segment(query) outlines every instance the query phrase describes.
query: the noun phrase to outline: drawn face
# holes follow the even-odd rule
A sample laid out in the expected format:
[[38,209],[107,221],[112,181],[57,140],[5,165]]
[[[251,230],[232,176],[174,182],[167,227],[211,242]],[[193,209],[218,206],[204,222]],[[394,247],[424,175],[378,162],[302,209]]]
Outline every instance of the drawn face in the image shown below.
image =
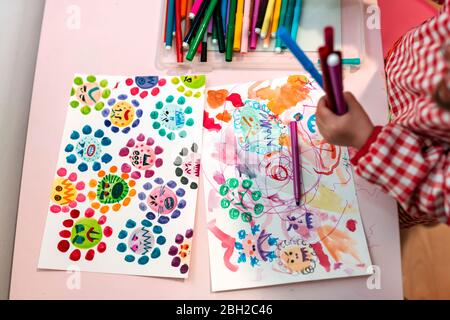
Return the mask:
[[196,154],[195,154],[190,153],[184,161],[183,164],[183,170],[186,175],[191,178],[194,178],[199,177],[200,173],[200,160]]
[[102,150],[101,143],[96,139],[90,136],[88,136],[81,139],[76,146],[76,154],[82,159],[87,162],[92,162],[98,160],[102,154]]
[[159,214],[167,215],[174,211],[178,205],[178,201],[177,197],[174,192],[170,189],[164,186],[155,188],[151,191],[148,197],[147,202],[151,209]]
[[180,258],[182,262],[184,262],[189,261],[191,250],[192,239],[187,239],[180,245],[178,255]]
[[292,272],[301,272],[310,266],[311,262],[310,261],[312,257],[311,253],[306,247],[302,247],[297,245],[293,245],[287,247],[282,250],[280,255],[280,259],[288,270]]
[[123,200],[127,196],[129,189],[128,185],[123,179],[116,175],[109,174],[102,178],[102,180],[98,183],[97,190],[97,198],[101,204],[106,204],[117,203]]
[[169,104],[164,106],[162,110],[161,109],[160,118],[161,124],[165,127],[170,130],[178,130],[183,128],[185,124],[185,115],[182,108],[180,106],[173,104]]
[[133,166],[140,170],[147,170],[153,167],[155,163],[156,159],[156,155],[154,150],[153,148],[149,146],[144,144],[139,144],[141,145],[137,145],[131,153],[129,157],[130,161],[131,162]]
[[101,91],[100,86],[96,83],[86,83],[77,88],[76,93],[76,97],[80,102],[84,103],[89,106],[93,106],[94,105],[100,100],[102,92]]
[[136,77],[135,80],[137,86],[142,89],[149,89],[155,87],[158,83],[158,77],[152,76],[143,76],[139,77]]
[[110,117],[111,123],[118,127],[125,127],[129,126],[132,122],[135,116],[135,114],[134,107],[130,104],[124,101],[118,101],[111,109]]
[[55,203],[59,205],[67,205],[76,200],[77,194],[76,189],[73,183],[67,179],[63,178],[58,178],[54,181],[52,189],[51,200]]
[[75,247],[82,249],[86,249],[91,248],[97,245],[101,241],[102,237],[102,229],[97,220],[90,218],[84,218],[77,221],[72,228],[71,233],[71,241]]
[[259,260],[261,260],[262,259],[259,253],[258,247],[257,244],[257,240],[253,235],[249,234],[246,238],[242,240],[243,252],[249,257],[255,257]]
[[205,76],[185,76],[180,78],[182,78],[182,80],[183,84],[187,87],[191,89],[198,89],[204,86],[205,84]]
[[151,231],[144,227],[139,227],[134,230],[130,235],[128,242],[128,247],[129,245],[130,250],[139,255],[144,255],[148,253],[153,248],[154,244],[154,237]]

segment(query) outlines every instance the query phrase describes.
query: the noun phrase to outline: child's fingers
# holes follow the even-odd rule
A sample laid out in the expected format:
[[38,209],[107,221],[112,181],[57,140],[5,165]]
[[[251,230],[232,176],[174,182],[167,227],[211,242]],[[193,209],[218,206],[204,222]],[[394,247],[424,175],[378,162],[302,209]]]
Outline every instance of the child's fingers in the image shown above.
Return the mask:
[[330,109],[325,95],[319,100],[316,112],[316,118],[318,118],[324,121],[325,122],[330,118],[334,116],[335,116],[333,112]]

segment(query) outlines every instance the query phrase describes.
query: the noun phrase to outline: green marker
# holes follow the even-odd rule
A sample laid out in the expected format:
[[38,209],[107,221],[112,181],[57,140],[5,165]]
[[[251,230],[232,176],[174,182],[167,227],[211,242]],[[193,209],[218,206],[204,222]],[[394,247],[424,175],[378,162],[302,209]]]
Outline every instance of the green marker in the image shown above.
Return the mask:
[[[280,14],[279,22],[279,26],[283,26],[285,25],[287,9],[289,0],[282,0],[282,4]],[[275,50],[277,53],[281,53],[281,50],[282,42],[281,38],[277,35],[276,40]]]
[[233,57],[233,48],[235,28],[236,15],[237,5],[237,0],[230,0],[229,7],[229,17],[227,33],[226,46],[226,50],[225,59],[227,62],[231,62]]
[[[360,65],[361,63],[361,59],[359,58],[345,58],[341,60],[343,65]],[[318,61],[319,66],[321,63],[320,58]]]
[[202,41],[204,37],[205,32],[207,31],[208,25],[217,4],[218,4],[218,0],[210,0],[210,3],[206,11],[202,22],[200,25],[196,35],[189,47],[189,50],[186,56],[186,60],[192,61],[194,58],[199,46]]

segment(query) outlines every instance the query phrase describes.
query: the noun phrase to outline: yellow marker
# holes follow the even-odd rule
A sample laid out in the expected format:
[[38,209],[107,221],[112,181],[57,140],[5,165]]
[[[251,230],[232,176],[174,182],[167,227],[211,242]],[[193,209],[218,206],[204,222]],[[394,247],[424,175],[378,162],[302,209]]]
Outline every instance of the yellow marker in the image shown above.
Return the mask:
[[276,0],[275,5],[273,22],[272,23],[271,30],[271,34],[272,38],[275,38],[279,23],[280,17],[281,7],[282,1],[288,1],[286,0]]
[[237,4],[236,15],[235,31],[234,38],[233,47],[233,51],[238,52],[240,52],[241,46],[242,27],[243,21],[244,1],[245,0],[238,0]]
[[270,26],[270,22],[272,18],[274,11],[275,4],[275,0],[269,0],[266,11],[263,24],[261,31],[261,38],[264,39],[265,39],[268,34]]
[[[268,49],[270,46],[271,40],[271,36],[269,35],[267,36],[266,37],[263,42],[263,47],[264,49]],[[273,19],[270,20],[270,26],[269,28],[270,30],[273,24]]]

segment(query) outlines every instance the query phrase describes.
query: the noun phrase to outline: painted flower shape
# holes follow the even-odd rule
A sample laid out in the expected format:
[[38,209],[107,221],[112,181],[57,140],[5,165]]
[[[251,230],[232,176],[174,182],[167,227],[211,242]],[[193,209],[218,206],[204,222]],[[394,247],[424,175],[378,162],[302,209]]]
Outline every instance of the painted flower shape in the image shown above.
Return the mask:
[[166,239],[163,234],[163,228],[154,221],[154,219],[143,219],[139,226],[134,220],[130,219],[126,223],[125,228],[119,232],[118,238],[122,241],[117,245],[117,251],[125,254],[124,260],[129,263],[136,262],[140,265],[145,265],[152,259],[158,259],[161,255],[161,251],[160,247],[166,243]]
[[185,233],[185,235],[177,234],[175,238],[175,245],[171,246],[168,252],[170,256],[174,256],[171,262],[172,267],[179,268],[181,274],[186,274],[189,270],[189,266],[191,254],[193,231],[192,229],[188,229]]
[[255,225],[251,227],[251,233],[249,234],[244,230],[240,230],[238,233],[238,237],[240,241],[236,241],[235,246],[239,254],[238,263],[245,263],[248,261],[252,267],[259,266],[261,261],[266,262],[272,262],[276,257],[275,251],[277,242],[276,238],[272,237],[272,234],[268,233],[264,230],[261,231],[259,225]]
[[224,105],[229,94],[229,93],[226,89],[223,89],[219,90],[209,90],[207,93],[207,102],[209,106],[210,107],[214,109],[218,108]]
[[183,94],[187,97],[201,98],[203,93],[203,89],[205,85],[206,81],[206,77],[203,75],[196,75],[192,76],[173,77],[171,81],[172,84],[177,87],[177,91]]
[[85,189],[85,183],[78,180],[78,175],[75,173],[69,173],[66,168],[61,168],[57,170],[57,176],[54,180],[50,197],[53,204],[50,207],[50,211],[54,213],[67,212],[71,209],[76,207],[78,203],[84,202],[86,199],[85,195],[81,192]]
[[160,92],[160,88],[166,85],[167,81],[164,79],[160,79],[156,76],[138,76],[134,78],[128,78],[125,82],[126,86],[129,87],[131,96],[135,96],[139,95],[140,99],[145,99],[149,94],[149,93],[153,96],[157,96]]
[[89,186],[94,189],[88,193],[88,198],[92,201],[91,205],[93,209],[100,210],[101,213],[105,214],[111,210],[117,212],[124,206],[128,206],[130,203],[132,198],[136,195],[136,190],[132,188],[136,185],[135,180],[132,179],[128,173],[118,172],[118,168],[115,166],[111,166],[108,172],[101,170],[97,173],[98,179],[93,179],[89,181]]
[[58,242],[57,248],[60,252],[65,253],[70,251],[69,259],[73,261],[79,261],[84,252],[84,259],[88,261],[92,261],[97,251],[99,254],[105,252],[107,246],[103,239],[111,236],[113,232],[112,228],[105,225],[107,219],[106,216],[102,216],[98,219],[93,218],[95,212],[90,208],[85,211],[84,217],[80,217],[80,211],[75,209],[70,210],[70,218],[63,221],[63,225],[64,229],[60,231],[59,235],[63,239]]
[[106,127],[111,128],[112,132],[117,133],[120,131],[126,134],[130,132],[132,128],[136,128],[140,123],[140,118],[142,117],[143,113],[142,109],[140,109],[140,103],[138,100],[131,98],[125,94],[119,94],[116,98],[112,98],[108,100],[108,107],[103,110],[102,114],[105,119],[104,123]]
[[126,173],[131,173],[132,179],[137,179],[141,178],[141,172],[143,172],[145,178],[151,178],[155,173],[152,167],[158,168],[163,165],[163,160],[160,156],[163,152],[163,148],[157,145],[155,147],[155,140],[150,137],[146,138],[144,134],[139,134],[136,139],[130,139],[127,143],[125,147],[120,150],[119,155],[122,157],[128,157],[129,163],[122,164],[122,171]]
[[198,145],[194,142],[189,150],[187,147],[182,149],[179,154],[176,158],[174,162],[175,167],[175,172],[176,176],[180,178],[180,182],[184,185],[188,185],[192,189],[198,189],[198,180],[200,173],[200,156],[198,153]]
[[186,100],[184,97],[179,97],[175,102],[175,96],[169,95],[164,102],[160,101],[156,103],[156,110],[151,112],[150,117],[154,120],[153,129],[158,130],[159,136],[166,137],[170,140],[175,140],[176,137],[184,138],[187,136],[186,127],[192,127],[194,124],[194,119],[190,117],[193,111],[192,107],[188,106],[185,106]]
[[163,178],[156,178],[154,181],[154,185],[150,182],[143,184],[144,192],[140,192],[138,195],[139,201],[140,199],[139,207],[141,211],[145,212],[148,219],[153,220],[156,216],[158,224],[167,224],[172,219],[178,218],[181,214],[181,210],[186,207],[186,202],[183,198],[185,194],[185,190],[182,188],[177,188],[177,183],[173,181],[164,182]]
[[108,80],[102,80],[98,83],[96,77],[92,75],[88,75],[85,80],[83,77],[79,76],[74,79],[74,86],[72,87],[71,94],[70,106],[73,108],[80,108],[81,113],[87,115],[93,110],[100,111],[104,108],[105,104],[101,99],[107,99],[111,95],[111,91],[108,87]]
[[93,171],[101,170],[102,164],[107,164],[112,160],[112,156],[108,153],[104,152],[104,148],[111,145],[111,139],[105,136],[104,131],[99,129],[94,132],[91,126],[87,125],[82,128],[81,132],[74,130],[70,136],[71,142],[65,146],[65,151],[68,155],[66,158],[67,163],[72,164],[78,164],[77,168],[81,172],[85,172],[91,167]]

